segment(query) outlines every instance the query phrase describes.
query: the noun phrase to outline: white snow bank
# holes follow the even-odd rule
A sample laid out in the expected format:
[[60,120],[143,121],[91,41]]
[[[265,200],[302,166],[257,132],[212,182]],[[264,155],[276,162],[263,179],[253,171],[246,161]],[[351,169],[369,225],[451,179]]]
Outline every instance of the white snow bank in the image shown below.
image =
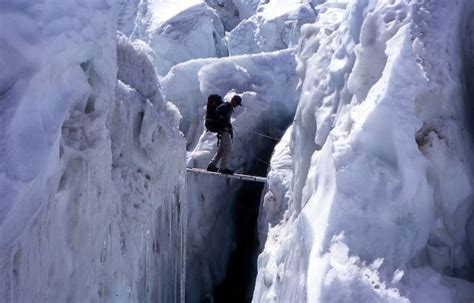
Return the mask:
[[145,1],[140,3],[136,26],[132,35],[132,39],[140,39],[149,44],[156,54],[155,67],[157,72],[160,76],[164,76],[172,66],[182,62],[197,58],[219,57],[227,55],[227,50],[223,39],[224,35],[224,28],[216,12],[204,2],[202,0],[182,1],[153,0],[151,1]]
[[[230,32],[227,38],[228,42],[229,54],[234,55],[267,52],[283,49],[295,46],[300,36],[300,28],[303,24],[314,22],[316,14],[309,1],[291,0],[273,0],[275,1],[263,2],[256,8],[257,12],[249,16]],[[249,3],[237,2],[246,8],[241,10],[245,11],[244,15],[250,14],[249,9]]]
[[178,130],[178,111],[162,99],[150,59],[141,44],[133,46],[121,35],[116,42],[116,7],[109,5],[109,1],[68,1],[23,2],[3,0],[0,11],[1,39],[0,60],[4,68],[0,80],[0,150],[0,302],[44,302],[153,301],[168,302],[180,300],[183,281],[183,238],[184,166],[185,160],[184,141]]
[[[230,167],[244,173],[249,171],[263,151],[271,146],[272,141],[260,135],[280,136],[294,115],[298,93],[296,87],[298,79],[295,71],[296,65],[293,52],[288,50],[266,54],[217,59],[207,59],[195,60],[180,64],[174,67],[163,80],[163,89],[167,99],[176,104],[183,114],[184,129],[188,139],[188,152],[187,166],[205,168],[216,149],[216,135],[204,132],[203,120],[206,101],[209,94],[221,94],[227,101],[235,92],[243,97],[243,106],[236,109],[233,115],[233,123],[235,131],[232,156]],[[220,178],[190,174],[187,181],[189,212],[187,275],[201,279],[187,279],[187,298],[192,302],[200,302],[207,296],[212,296],[213,288],[224,279],[229,258],[233,249],[233,206],[236,201],[236,195],[242,185],[242,181],[230,181]]]
[[[282,186],[280,193],[270,193],[279,200],[265,206],[260,226],[270,223],[267,242],[259,260],[259,269],[254,296],[254,302],[326,302],[435,302],[470,302],[474,297],[473,284],[445,276],[455,274],[469,267],[466,227],[472,208],[472,155],[468,135],[465,129],[463,91],[459,77],[461,71],[459,43],[447,42],[459,38],[463,5],[459,3],[436,5],[378,1],[329,1],[317,7],[320,12],[317,23],[303,28],[298,55],[298,70],[302,78],[302,92],[293,128],[291,149],[292,161],[287,156],[290,152],[276,154],[272,162],[282,161],[292,166],[293,182],[291,186]],[[274,213],[281,222],[274,226],[275,218],[268,217],[273,205],[288,205],[285,216],[280,209]],[[275,169],[276,175],[281,169],[280,163]]]

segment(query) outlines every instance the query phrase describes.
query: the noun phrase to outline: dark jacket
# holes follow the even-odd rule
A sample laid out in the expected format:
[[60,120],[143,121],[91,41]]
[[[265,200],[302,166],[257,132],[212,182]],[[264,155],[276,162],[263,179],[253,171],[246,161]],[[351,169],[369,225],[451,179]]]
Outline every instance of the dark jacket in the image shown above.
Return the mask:
[[231,118],[233,111],[233,106],[228,102],[224,102],[224,103],[217,107],[216,112],[219,117],[224,121],[225,125],[225,127],[229,128],[229,130],[232,130]]

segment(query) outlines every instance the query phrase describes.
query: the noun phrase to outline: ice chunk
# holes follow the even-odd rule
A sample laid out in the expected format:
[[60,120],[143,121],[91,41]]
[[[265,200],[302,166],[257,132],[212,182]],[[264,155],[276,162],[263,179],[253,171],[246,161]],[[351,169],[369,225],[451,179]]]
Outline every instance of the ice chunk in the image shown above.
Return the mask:
[[157,72],[160,76],[164,76],[172,66],[182,62],[197,58],[219,57],[227,55],[227,49],[223,41],[224,33],[224,28],[216,12],[201,0],[183,1],[178,5],[175,1],[156,0],[141,3],[136,26],[132,36],[133,39],[140,39],[149,44],[156,54],[155,67]]
[[[295,46],[300,36],[300,28],[303,24],[314,22],[316,15],[312,7],[307,1],[285,0],[278,0],[265,3],[259,5],[257,13],[243,20],[237,27],[232,30],[228,36],[229,55],[247,54],[263,52],[269,52]],[[244,6],[242,1],[238,3],[243,7],[244,14],[249,14],[250,12],[248,4]]]
[[235,1],[231,0],[206,0],[206,3],[211,7],[216,10],[223,24],[225,31],[231,31],[243,18],[241,13],[237,7]]
[[[187,138],[188,146],[195,146],[203,130],[203,120],[206,100],[208,95],[217,93],[224,96],[232,91],[236,93],[243,93],[248,92],[249,102],[244,101],[244,106],[236,111],[245,111],[245,119],[251,119],[250,124],[257,120],[260,113],[268,109],[268,104],[278,104],[273,107],[275,117],[279,113],[285,116],[294,111],[296,97],[298,93],[295,89],[298,80],[294,69],[295,65],[293,50],[286,50],[272,53],[249,56],[240,56],[217,59],[207,59],[193,60],[176,66],[163,78],[162,85],[167,99],[177,105],[183,116],[181,127]],[[246,126],[246,121],[241,124]]]

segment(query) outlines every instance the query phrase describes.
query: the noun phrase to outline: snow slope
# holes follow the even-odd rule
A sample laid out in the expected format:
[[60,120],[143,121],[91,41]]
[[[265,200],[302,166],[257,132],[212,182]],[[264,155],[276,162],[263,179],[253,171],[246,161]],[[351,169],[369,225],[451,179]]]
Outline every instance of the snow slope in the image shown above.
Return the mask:
[[132,44],[122,35],[116,36],[116,6],[109,1],[5,1],[0,4],[0,38],[3,46],[0,50],[0,61],[3,68],[0,78],[0,210],[0,302],[83,302],[116,301],[164,302],[179,301],[182,297],[181,286],[184,282],[184,242],[185,226],[184,182],[185,152],[184,141],[178,129],[179,114],[175,108],[163,100],[148,50],[142,43]]
[[[291,136],[291,144],[281,143],[272,160],[272,170],[269,175],[269,190],[265,196],[260,225],[263,233],[268,226],[267,242],[259,259],[259,269],[253,302],[471,302],[474,297],[474,285],[459,278],[467,278],[472,268],[472,245],[466,232],[467,223],[472,217],[472,158],[471,137],[467,130],[462,68],[463,13],[472,12],[472,5],[468,2],[422,1],[415,3],[407,1],[355,1],[327,1],[315,8],[320,12],[316,23],[303,27],[298,53],[298,71],[302,79],[302,92]],[[282,178],[292,176],[291,182]]]

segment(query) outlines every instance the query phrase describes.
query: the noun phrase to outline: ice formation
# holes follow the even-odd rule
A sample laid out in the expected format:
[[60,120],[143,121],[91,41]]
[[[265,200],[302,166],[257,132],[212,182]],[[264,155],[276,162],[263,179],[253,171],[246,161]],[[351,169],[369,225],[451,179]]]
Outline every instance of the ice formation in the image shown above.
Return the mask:
[[236,3],[232,0],[206,0],[206,3],[211,7],[216,10],[217,15],[218,14],[226,32],[231,31],[240,22],[242,17],[239,13],[239,9],[236,7]]
[[173,2],[165,0],[142,1],[139,6],[139,11],[135,28],[131,36],[134,39],[140,39],[149,44],[156,54],[155,65],[157,73],[161,76],[165,75],[171,67],[179,63],[198,58],[219,57],[227,55],[227,49],[224,42],[224,28],[222,23],[215,10],[208,6],[204,1],[200,0]]
[[103,301],[178,302],[182,296],[184,277],[185,191],[185,163],[184,140],[178,129],[179,114],[175,107],[163,100],[147,47],[140,43],[132,44],[122,35],[116,36],[116,8],[107,1],[16,1],[2,2],[0,11],[1,41],[0,59],[3,69],[0,79],[1,118],[0,197],[0,302],[94,302]]
[[242,16],[247,18],[238,24],[229,34],[227,38],[228,42],[229,54],[234,55],[274,51],[296,46],[300,36],[300,29],[303,24],[315,22],[315,11],[310,1],[288,0],[275,0],[267,2],[262,2],[257,7],[251,6],[256,3],[246,3],[238,2]]
[[[422,1],[418,3],[406,1],[328,1],[316,7],[319,13],[316,23],[303,27],[298,53],[298,71],[302,80],[302,92],[291,133],[291,144],[282,143],[272,160],[272,170],[269,175],[269,190],[265,195],[260,225],[264,232],[269,229],[264,250],[259,258],[259,269],[253,302],[470,302],[474,297],[474,285],[464,280],[472,270],[472,243],[469,239],[472,223],[472,152],[466,118],[467,104],[464,88],[463,65],[472,62],[471,40],[462,36],[473,29],[467,20],[472,16],[472,4],[465,2]],[[291,182],[282,177],[292,176]]]
[[136,22],[140,0],[119,0],[118,5],[117,22],[118,30],[128,36],[133,32]]

